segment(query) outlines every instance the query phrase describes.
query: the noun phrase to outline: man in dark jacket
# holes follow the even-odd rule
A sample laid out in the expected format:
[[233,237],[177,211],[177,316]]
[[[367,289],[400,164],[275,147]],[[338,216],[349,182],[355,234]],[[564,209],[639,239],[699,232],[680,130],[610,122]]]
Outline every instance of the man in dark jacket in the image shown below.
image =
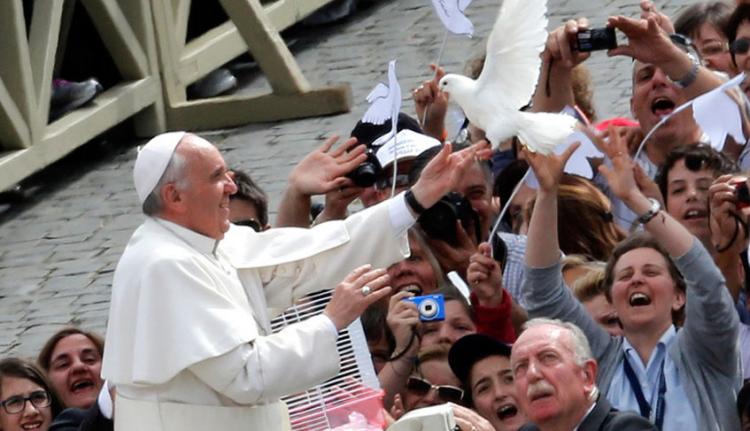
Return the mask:
[[523,427],[520,431],[573,431],[616,430],[621,431],[656,430],[655,426],[635,412],[619,412],[612,407],[605,397],[601,396],[596,386],[597,363],[592,356],[589,344],[583,332],[574,324],[557,320],[537,318],[526,322],[525,329],[512,348],[511,363],[519,404],[531,423]]

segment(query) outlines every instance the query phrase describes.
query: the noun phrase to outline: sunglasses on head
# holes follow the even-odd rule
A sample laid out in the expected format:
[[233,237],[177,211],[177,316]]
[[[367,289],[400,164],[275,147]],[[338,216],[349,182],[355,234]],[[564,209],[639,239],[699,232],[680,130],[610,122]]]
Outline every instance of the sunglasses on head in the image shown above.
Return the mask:
[[419,396],[426,396],[432,389],[436,390],[439,398],[444,401],[460,404],[463,400],[464,392],[461,388],[449,385],[434,385],[429,381],[419,377],[412,376],[407,380],[406,389]]
[[746,38],[740,38],[733,41],[730,45],[730,50],[732,54],[738,54],[743,55],[747,53],[750,49],[750,39]]

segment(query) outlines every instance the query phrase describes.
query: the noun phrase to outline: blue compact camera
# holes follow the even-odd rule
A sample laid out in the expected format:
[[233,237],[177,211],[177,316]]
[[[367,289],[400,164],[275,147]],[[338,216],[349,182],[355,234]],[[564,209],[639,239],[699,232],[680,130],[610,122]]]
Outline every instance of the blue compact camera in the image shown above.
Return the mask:
[[420,321],[440,321],[445,320],[445,313],[444,298],[442,294],[433,294],[431,295],[417,296],[405,299],[405,300],[416,303],[419,313]]

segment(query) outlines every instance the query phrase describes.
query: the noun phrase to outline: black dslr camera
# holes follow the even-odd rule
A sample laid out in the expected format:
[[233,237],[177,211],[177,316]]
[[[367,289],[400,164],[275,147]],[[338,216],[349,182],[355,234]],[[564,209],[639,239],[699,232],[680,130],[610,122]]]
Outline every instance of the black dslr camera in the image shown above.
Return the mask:
[[346,175],[349,178],[359,187],[369,187],[374,184],[382,169],[373,149],[368,149],[366,153],[367,159],[353,170]]
[[422,213],[418,220],[420,225],[424,231],[430,238],[442,240],[453,246],[457,246],[458,242],[456,230],[456,221],[460,221],[464,229],[470,234],[472,230],[476,236],[477,244],[481,241],[479,229],[479,219],[478,215],[466,198],[459,193],[455,192],[449,192],[434,205]]
[[617,42],[614,27],[605,27],[579,31],[576,35],[576,39],[575,48],[581,52],[589,52],[599,50],[608,50],[617,47]]

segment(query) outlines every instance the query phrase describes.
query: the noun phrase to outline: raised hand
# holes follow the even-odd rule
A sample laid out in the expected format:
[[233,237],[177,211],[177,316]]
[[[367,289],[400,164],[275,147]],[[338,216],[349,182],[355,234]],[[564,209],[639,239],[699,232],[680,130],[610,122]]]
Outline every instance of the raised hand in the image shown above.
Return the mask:
[[622,16],[610,17],[607,24],[621,31],[628,37],[628,43],[609,50],[608,55],[613,56],[622,55],[629,56],[644,63],[661,65],[666,61],[686,54],[673,44],[668,35],[660,26],[659,18],[654,14],[648,14],[648,19],[635,19]]
[[385,297],[391,293],[391,288],[388,284],[390,280],[385,269],[374,269],[368,264],[355,269],[335,288],[332,298],[324,310],[324,314],[329,317],[339,331],[343,329],[361,315],[367,307]]
[[580,146],[580,142],[575,142],[568,147],[561,155],[553,154],[546,156],[539,153],[534,153],[524,149],[525,157],[537,178],[539,185],[540,191],[555,193],[557,191],[566,163],[575,151]]
[[612,169],[603,164],[598,168],[600,173],[605,177],[612,192],[621,200],[626,201],[629,196],[634,193],[641,193],[637,186],[634,169],[635,164],[628,152],[627,144],[616,130],[610,126],[607,133],[608,139],[606,140],[601,136],[593,134],[589,134],[596,146],[605,154],[612,164]]
[[351,138],[335,149],[331,151],[334,144],[338,141],[339,137],[335,135],[325,141],[323,145],[309,154],[298,163],[289,175],[289,185],[298,194],[309,196],[328,192],[350,184],[350,180],[345,175],[366,160],[364,145],[357,145],[357,138]]
[[479,245],[476,253],[471,256],[469,265],[466,277],[471,289],[476,295],[481,305],[486,306],[495,306],[500,304],[503,298],[502,279],[502,272],[499,264],[491,255],[491,248],[489,244],[485,242]]
[[669,17],[660,11],[659,11],[653,1],[649,0],[640,0],[641,16],[642,19],[647,19],[650,17],[654,17],[657,23],[662,30],[669,34],[675,33],[675,28]]
[[315,220],[316,224],[332,220],[341,220],[346,218],[348,206],[363,193],[364,188],[356,186],[350,181],[343,186],[325,193],[325,205],[323,210],[319,216]]
[[481,141],[465,149],[454,153],[450,143],[444,144],[441,150],[427,165],[422,172],[416,184],[412,187],[412,191],[420,204],[427,209],[436,203],[448,192],[456,188],[457,184],[476,158],[487,158],[492,154],[487,141]]
[[414,100],[417,117],[425,132],[429,135],[441,141],[448,104],[448,95],[440,90],[438,84],[440,80],[445,74],[444,68],[431,64],[430,67],[435,74],[434,78],[424,82],[411,93]]

